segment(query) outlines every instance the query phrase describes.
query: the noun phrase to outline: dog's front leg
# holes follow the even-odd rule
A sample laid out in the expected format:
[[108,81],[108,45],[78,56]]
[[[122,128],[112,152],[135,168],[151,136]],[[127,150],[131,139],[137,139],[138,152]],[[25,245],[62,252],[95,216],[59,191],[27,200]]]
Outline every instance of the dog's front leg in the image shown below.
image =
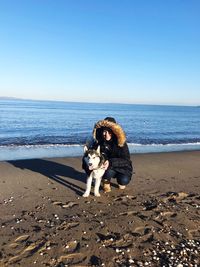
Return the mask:
[[86,189],[85,194],[84,192],[83,197],[88,197],[90,194],[92,182],[92,172],[88,178],[87,177]]
[[100,197],[99,188],[100,188],[101,178],[96,178],[95,181],[94,194],[96,197]]

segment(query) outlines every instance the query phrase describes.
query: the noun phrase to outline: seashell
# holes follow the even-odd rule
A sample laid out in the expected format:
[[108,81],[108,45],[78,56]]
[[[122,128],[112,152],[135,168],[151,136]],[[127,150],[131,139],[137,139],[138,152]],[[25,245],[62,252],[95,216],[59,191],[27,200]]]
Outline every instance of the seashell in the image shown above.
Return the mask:
[[79,205],[77,203],[73,202],[69,202],[66,204],[62,205],[62,208],[70,208],[76,205]]
[[63,203],[59,201],[55,201],[51,204],[61,206]]

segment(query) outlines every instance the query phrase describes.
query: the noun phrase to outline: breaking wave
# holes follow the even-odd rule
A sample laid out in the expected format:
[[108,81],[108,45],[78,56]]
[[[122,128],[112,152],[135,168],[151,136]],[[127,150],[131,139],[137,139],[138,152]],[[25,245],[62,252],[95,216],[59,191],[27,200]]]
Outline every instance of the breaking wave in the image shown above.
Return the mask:
[[[78,157],[83,155],[83,145],[77,144],[46,144],[44,145],[6,145],[0,146],[0,161],[13,160],[27,159],[40,158],[44,158],[67,157]],[[131,154],[144,153],[153,153],[168,152],[183,151],[187,151],[200,150],[200,141],[195,143],[173,144],[148,144],[128,143],[129,148]]]

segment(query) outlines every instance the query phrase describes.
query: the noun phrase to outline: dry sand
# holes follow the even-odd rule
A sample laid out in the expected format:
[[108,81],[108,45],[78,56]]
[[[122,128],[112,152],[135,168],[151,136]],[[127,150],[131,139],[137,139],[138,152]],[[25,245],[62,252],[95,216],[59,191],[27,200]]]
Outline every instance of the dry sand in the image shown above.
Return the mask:
[[4,162],[0,162],[0,266],[24,266],[28,267],[53,266],[61,267],[66,266],[103,266],[107,267],[122,266],[200,266],[200,151],[191,152],[144,154],[133,155],[132,159],[135,167],[135,174],[125,190],[119,190],[113,178],[112,193],[104,194],[101,189],[101,197],[97,198],[92,194],[88,199],[80,197],[84,193],[86,176],[81,168],[81,158],[65,158],[43,159]]

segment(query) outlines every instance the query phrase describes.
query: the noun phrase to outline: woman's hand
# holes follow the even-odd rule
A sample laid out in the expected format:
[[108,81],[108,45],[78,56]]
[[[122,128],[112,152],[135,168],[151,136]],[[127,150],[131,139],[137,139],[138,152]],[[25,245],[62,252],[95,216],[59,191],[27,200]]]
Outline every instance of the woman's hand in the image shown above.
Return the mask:
[[109,161],[107,159],[103,165],[103,169],[107,170],[109,166]]

